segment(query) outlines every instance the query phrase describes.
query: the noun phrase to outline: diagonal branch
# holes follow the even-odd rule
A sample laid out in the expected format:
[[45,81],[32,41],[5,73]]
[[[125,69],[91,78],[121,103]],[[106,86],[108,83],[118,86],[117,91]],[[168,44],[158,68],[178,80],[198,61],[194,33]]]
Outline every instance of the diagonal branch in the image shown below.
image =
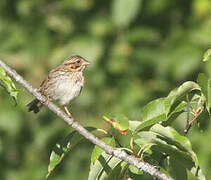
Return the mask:
[[92,134],[75,121],[67,116],[60,108],[53,103],[52,102],[48,102],[48,104],[45,100],[45,97],[43,96],[20,76],[15,70],[11,68],[2,61],[0,59],[0,65],[7,73],[12,78],[29,92],[44,104],[52,111],[69,125],[77,131],[83,136],[94,144],[98,146],[103,149],[106,153],[114,156],[136,167],[142,171],[152,176],[161,180],[173,180],[173,179],[160,172],[157,168],[150,164],[139,160],[139,159],[133,156],[127,154],[124,150],[119,150],[121,149],[114,148],[108,145]]

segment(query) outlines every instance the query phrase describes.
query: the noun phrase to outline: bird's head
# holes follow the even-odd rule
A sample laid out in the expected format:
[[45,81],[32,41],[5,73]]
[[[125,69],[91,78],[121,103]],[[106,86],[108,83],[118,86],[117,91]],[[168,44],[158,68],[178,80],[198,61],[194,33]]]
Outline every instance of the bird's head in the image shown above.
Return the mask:
[[66,59],[65,60],[63,64],[65,67],[66,68],[70,71],[73,72],[79,72],[85,70],[83,69],[91,63],[89,62],[82,57],[78,55],[74,55],[72,56],[71,56]]

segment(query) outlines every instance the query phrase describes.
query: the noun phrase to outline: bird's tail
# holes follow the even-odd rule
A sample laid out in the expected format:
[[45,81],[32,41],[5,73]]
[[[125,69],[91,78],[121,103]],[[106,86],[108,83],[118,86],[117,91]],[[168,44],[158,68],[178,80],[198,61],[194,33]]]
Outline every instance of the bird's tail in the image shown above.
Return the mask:
[[38,99],[34,99],[34,100],[30,102],[30,103],[26,105],[28,108],[29,113],[31,111],[33,111],[34,113],[38,113],[43,105]]

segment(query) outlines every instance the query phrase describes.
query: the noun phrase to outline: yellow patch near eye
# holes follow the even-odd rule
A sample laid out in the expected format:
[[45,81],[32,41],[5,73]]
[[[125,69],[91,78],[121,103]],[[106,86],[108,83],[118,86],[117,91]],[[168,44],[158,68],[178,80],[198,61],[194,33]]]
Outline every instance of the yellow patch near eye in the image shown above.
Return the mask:
[[73,64],[69,66],[69,69],[73,72],[77,71],[80,66],[78,66],[74,64]]

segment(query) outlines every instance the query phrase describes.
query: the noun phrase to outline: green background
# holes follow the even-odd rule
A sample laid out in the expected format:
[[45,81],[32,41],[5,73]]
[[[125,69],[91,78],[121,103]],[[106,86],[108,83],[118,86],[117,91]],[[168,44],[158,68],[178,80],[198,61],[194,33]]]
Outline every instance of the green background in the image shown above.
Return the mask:
[[[79,54],[92,63],[84,72],[86,83],[80,97],[70,104],[71,111],[76,120],[84,126],[94,126],[98,128],[109,129],[108,125],[101,119],[105,113],[120,114],[124,113],[131,120],[140,120],[140,113],[143,106],[148,102],[157,98],[166,96],[170,90],[189,80],[196,80],[198,73],[203,72],[211,77],[211,60],[203,64],[202,59],[203,54],[211,45],[211,5],[210,0],[180,0],[176,1],[166,0],[56,0],[48,1],[38,0],[34,1],[24,0],[0,0],[0,58],[12,67],[37,89],[49,70],[61,63],[64,58],[74,54]],[[0,180],[34,180],[43,179],[46,174],[51,150],[55,144],[70,132],[70,128],[45,107],[39,114],[28,113],[25,106],[33,97],[17,84],[19,90],[18,105],[14,107],[12,101],[3,89],[0,90]],[[72,151],[56,169],[49,179],[56,180],[62,179],[67,180],[73,179],[85,180],[88,176],[91,152],[93,147],[91,143],[84,141]],[[193,144],[193,149],[198,156],[201,167],[207,178],[211,176],[211,145],[210,141],[211,127],[207,113],[203,113],[187,136]],[[182,133],[186,122],[184,117],[180,116],[174,124],[175,128]],[[146,179],[150,179],[147,175]]]

